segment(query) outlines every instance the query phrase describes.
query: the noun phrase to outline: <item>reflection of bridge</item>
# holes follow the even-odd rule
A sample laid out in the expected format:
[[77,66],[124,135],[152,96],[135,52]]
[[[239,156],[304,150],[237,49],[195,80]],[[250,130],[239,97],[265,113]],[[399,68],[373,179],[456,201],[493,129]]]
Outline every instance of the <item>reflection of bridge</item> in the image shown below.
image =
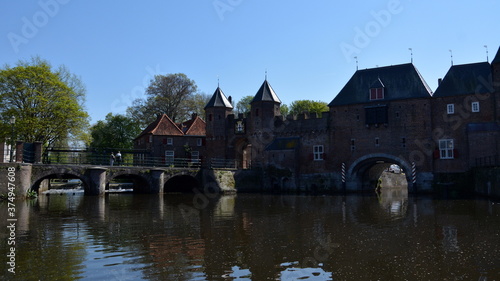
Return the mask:
[[[209,169],[193,168],[126,167],[120,166],[63,165],[27,164],[23,164],[15,163],[16,171],[15,181],[16,183],[16,193],[18,197],[22,197],[28,190],[41,191],[50,189],[50,179],[77,179],[81,181],[85,195],[99,195],[104,194],[109,187],[110,183],[116,181],[124,181],[133,183],[133,189],[135,193],[145,193],[152,194],[172,191],[177,192],[181,191],[190,192],[194,190],[199,190],[216,193],[233,191],[234,187],[220,182],[221,174],[227,173],[231,175],[232,171],[225,170],[221,171]],[[5,163],[0,165],[6,167],[10,167],[14,164],[9,164]],[[2,169],[3,172],[8,169]]]

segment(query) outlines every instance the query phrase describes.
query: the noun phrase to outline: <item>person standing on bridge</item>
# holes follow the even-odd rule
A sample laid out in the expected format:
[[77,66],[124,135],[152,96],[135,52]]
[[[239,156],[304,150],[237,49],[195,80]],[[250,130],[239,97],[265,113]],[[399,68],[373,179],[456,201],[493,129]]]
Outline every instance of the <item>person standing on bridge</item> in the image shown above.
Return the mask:
[[122,156],[119,150],[116,155],[116,159],[117,165],[120,165],[122,161]]
[[113,152],[111,152],[110,159],[110,166],[113,166],[115,159],[115,154],[114,156]]

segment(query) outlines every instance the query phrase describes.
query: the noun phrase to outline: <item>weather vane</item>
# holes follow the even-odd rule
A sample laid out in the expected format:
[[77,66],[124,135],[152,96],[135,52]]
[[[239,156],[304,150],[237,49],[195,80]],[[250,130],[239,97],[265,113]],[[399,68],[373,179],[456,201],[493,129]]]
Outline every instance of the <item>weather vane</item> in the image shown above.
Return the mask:
[[356,55],[354,58],[356,62],[356,70],[358,70],[358,58]]
[[487,45],[484,45],[484,47],[486,50],[487,63],[488,62],[489,62],[488,52],[488,48]]
[[448,51],[450,52],[451,60],[451,64],[453,67],[453,53],[451,49]]
[[407,49],[410,51],[411,55],[411,63],[413,63],[413,55],[412,48]]

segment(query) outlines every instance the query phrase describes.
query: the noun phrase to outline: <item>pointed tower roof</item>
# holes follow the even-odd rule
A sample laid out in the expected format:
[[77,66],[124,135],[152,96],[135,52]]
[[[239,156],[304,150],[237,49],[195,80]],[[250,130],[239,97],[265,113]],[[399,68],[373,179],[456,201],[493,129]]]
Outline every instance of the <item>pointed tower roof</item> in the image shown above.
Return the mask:
[[493,64],[500,63],[500,46],[492,62],[490,63]]
[[221,107],[228,108],[232,109],[233,107],[223,92],[218,86],[212,97],[205,107],[206,110],[206,108],[217,107]]
[[268,101],[272,102],[281,103],[280,99],[278,97],[267,80],[268,79],[266,79],[251,102],[252,103],[260,101]]

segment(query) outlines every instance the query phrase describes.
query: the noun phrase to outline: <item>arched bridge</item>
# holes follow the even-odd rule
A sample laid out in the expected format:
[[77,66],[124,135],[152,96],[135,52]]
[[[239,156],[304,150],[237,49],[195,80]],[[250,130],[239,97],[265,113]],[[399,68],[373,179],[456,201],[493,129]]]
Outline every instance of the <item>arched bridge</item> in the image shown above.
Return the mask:
[[30,173],[23,173],[24,181],[29,183],[29,189],[36,191],[45,190],[49,188],[49,180],[54,179],[77,179],[81,181],[85,195],[100,195],[105,193],[111,182],[119,180],[125,180],[133,183],[133,189],[135,193],[145,193],[150,194],[167,192],[171,191],[180,192],[190,192],[197,190],[216,193],[229,191],[235,187],[221,185],[214,174],[213,170],[198,168],[176,168],[105,166],[75,165],[54,165],[34,164],[30,165],[31,169]]

